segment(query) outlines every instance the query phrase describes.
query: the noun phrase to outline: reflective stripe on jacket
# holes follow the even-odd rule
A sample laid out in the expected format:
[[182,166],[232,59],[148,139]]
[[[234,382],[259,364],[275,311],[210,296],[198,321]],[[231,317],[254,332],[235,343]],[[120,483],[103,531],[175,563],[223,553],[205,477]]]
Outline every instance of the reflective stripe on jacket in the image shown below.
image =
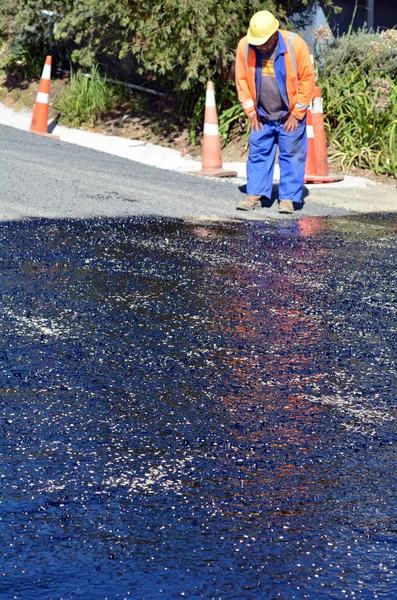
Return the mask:
[[[280,92],[287,105],[291,114],[299,119],[304,118],[313,96],[315,81],[315,77],[309,49],[305,41],[299,35],[283,30],[278,30],[279,35],[276,58],[274,63],[275,73]],[[252,118],[256,113],[260,87],[261,83],[260,78],[256,75],[257,67],[256,46],[249,45],[246,36],[240,40],[237,48],[235,73],[238,98],[247,117]]]

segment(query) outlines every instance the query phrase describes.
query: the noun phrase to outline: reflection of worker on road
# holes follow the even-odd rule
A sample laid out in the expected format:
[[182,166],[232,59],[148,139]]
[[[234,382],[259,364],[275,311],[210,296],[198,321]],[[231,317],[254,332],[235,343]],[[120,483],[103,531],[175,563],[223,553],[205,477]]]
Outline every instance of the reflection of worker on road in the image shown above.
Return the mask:
[[273,175],[277,145],[279,149],[280,184],[279,189],[279,212],[291,213],[294,211],[294,205],[301,206],[307,148],[306,115],[314,90],[315,79],[308,46],[299,35],[279,29],[279,22],[269,11],[259,11],[251,19],[247,35],[238,44],[236,59],[236,83],[239,100],[251,124],[247,170],[247,197],[238,203],[237,210],[252,210],[259,206],[261,197],[271,198]]

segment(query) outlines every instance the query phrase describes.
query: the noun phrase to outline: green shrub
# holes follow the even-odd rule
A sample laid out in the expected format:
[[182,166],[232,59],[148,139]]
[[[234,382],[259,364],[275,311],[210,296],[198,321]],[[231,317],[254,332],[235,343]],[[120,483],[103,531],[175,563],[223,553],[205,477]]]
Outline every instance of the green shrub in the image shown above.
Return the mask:
[[46,49],[33,49],[27,44],[20,40],[8,46],[4,63],[4,68],[6,72],[13,73],[19,73],[22,78],[27,80],[38,79],[40,78],[44,66],[46,55]]
[[393,29],[374,34],[361,31],[338,39],[327,49],[320,52],[319,82],[324,100],[325,123],[330,145],[330,159],[338,162],[347,170],[353,166],[368,168],[376,172],[397,177],[396,147],[397,143],[397,85],[395,81],[397,76],[397,31]]
[[330,142],[331,146],[330,155],[331,160],[337,160],[344,167],[348,169],[353,165],[374,170],[376,174],[382,173],[397,177],[397,171],[396,147],[397,143],[397,84],[387,77],[375,78],[370,84],[362,77],[349,82],[349,87],[344,87],[346,83],[346,77],[337,77],[339,88],[346,90],[338,103],[330,106],[330,112],[327,116],[329,125],[331,116],[334,126],[330,132]]
[[316,61],[320,66],[321,77],[325,79],[329,77],[333,77],[335,73],[353,71],[359,66],[362,73],[371,77],[376,72],[393,78],[397,78],[397,29],[386,30],[379,33],[370,33],[363,29],[346,35],[337,37],[331,45],[323,47],[320,43],[316,47]]
[[118,96],[113,86],[108,83],[106,77],[102,77],[99,72],[97,65],[93,65],[91,72],[90,77],[85,76],[80,70],[75,74],[71,73],[70,83],[64,89],[55,103],[55,108],[60,111],[66,123],[74,127],[80,127],[83,123],[94,124],[104,112],[112,108],[118,98]]

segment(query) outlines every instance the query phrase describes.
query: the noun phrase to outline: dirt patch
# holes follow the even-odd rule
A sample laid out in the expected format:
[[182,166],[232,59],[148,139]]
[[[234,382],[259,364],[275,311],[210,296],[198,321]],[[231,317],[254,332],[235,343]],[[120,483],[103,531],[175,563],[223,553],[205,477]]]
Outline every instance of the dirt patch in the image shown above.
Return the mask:
[[[24,80],[18,73],[14,74],[7,74],[0,71],[0,102],[7,106],[12,108],[16,111],[25,110],[33,110],[39,85],[39,81],[35,80]],[[49,108],[49,118],[57,118],[57,113],[54,104],[60,92],[69,81],[65,78],[51,80],[51,100]]]
[[[196,132],[198,140],[197,144],[191,144],[190,125],[178,112],[178,107],[167,99],[146,94],[138,97],[131,95],[131,99],[115,107],[101,118],[95,125],[83,125],[83,129],[105,134],[146,141],[161,146],[178,150],[183,156],[189,155],[195,158],[201,158],[201,131]],[[222,156],[224,161],[245,161],[247,157],[247,138],[232,132],[230,142],[222,147]],[[62,116],[59,122],[62,124]]]

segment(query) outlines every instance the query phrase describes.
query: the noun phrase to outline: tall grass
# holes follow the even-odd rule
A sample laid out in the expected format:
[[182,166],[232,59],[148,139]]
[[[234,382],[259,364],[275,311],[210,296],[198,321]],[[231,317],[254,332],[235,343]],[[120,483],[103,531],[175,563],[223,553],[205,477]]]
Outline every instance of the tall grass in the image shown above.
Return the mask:
[[219,119],[219,132],[225,144],[229,137],[230,132],[233,126],[240,123],[241,124],[247,121],[247,126],[246,133],[248,136],[249,132],[250,122],[246,120],[244,112],[240,104],[237,99],[237,94],[236,99],[234,103],[228,108],[221,112]]
[[[352,74],[348,77],[336,74],[333,82],[328,81],[323,84],[324,95],[334,99],[327,103],[326,123],[329,133],[330,149],[329,154],[331,161],[340,163],[344,170],[348,170],[353,166],[371,169],[377,174],[386,174],[397,178],[397,84],[387,77],[376,78],[369,84],[366,79],[358,76],[352,82]],[[335,88],[340,92],[335,95],[335,89],[329,88]]]
[[98,69],[97,65],[93,65],[89,78],[79,71],[71,74],[70,82],[61,93],[55,103],[55,107],[63,116],[63,120],[68,124],[74,127],[80,127],[83,123],[90,124],[94,124],[98,121],[102,114],[111,109],[117,100],[118,94],[112,85],[107,82],[106,76],[101,76]]

